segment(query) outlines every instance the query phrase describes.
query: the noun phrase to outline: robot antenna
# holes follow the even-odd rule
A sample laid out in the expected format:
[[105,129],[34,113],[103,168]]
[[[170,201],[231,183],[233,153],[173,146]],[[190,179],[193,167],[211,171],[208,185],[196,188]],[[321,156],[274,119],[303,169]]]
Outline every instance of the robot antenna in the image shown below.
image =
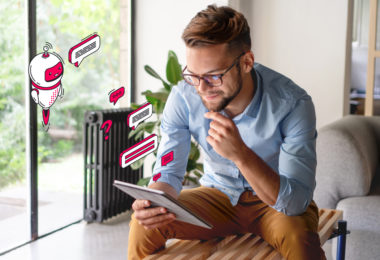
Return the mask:
[[52,44],[48,42],[46,42],[45,45],[46,46],[50,49],[53,49]]

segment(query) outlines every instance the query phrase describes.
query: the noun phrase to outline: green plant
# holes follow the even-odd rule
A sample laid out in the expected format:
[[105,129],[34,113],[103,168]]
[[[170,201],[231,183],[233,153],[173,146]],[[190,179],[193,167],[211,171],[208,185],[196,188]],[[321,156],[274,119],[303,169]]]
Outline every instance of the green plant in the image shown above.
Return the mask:
[[[169,51],[166,67],[166,80],[162,78],[159,74],[148,65],[143,66],[146,72],[153,77],[161,81],[164,87],[155,92],[148,90],[141,93],[151,105],[152,103],[155,120],[148,121],[140,124],[135,130],[130,132],[129,138],[133,137],[137,140],[145,135],[145,133],[149,134],[156,133],[160,142],[161,138],[160,128],[161,122],[161,117],[168,97],[173,86],[177,85],[178,82],[182,80],[181,72],[182,72],[181,66],[176,55],[173,51]],[[198,162],[200,155],[199,144],[191,140],[191,144],[186,171],[184,178],[183,185],[192,183],[197,184],[199,179],[203,173],[203,164]],[[145,157],[131,165],[132,169],[137,169],[141,167],[145,159]],[[150,177],[139,179],[138,185],[147,185],[149,181]],[[136,109],[140,106],[136,104],[132,104],[132,109]],[[157,149],[154,153],[154,156],[157,157]],[[155,161],[152,166],[154,169]]]

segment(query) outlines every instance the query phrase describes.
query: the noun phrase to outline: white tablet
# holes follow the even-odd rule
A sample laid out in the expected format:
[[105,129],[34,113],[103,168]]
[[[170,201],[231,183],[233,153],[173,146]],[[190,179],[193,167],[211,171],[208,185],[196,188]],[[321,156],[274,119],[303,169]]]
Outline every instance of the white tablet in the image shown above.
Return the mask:
[[136,199],[140,199],[149,200],[151,203],[151,207],[156,207],[160,206],[165,208],[176,215],[176,220],[185,222],[210,229],[212,228],[212,225],[206,221],[196,214],[192,212],[188,209],[182,204],[168,194],[162,191],[148,188],[116,180],[115,179],[113,185],[121,190]]

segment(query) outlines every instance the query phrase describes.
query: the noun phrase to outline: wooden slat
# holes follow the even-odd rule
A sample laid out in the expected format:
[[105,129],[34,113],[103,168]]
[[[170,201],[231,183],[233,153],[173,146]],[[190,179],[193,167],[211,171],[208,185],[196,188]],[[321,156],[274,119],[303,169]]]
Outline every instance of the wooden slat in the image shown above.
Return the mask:
[[167,259],[175,259],[172,257],[179,253],[180,252],[185,252],[190,248],[199,244],[199,240],[187,240],[181,241],[183,240],[179,240],[175,242],[174,242],[164,250],[156,254],[146,257],[145,259],[153,260],[154,259],[158,259],[162,260]]
[[259,246],[261,242],[259,237],[257,236],[253,236],[253,237],[247,240],[238,247],[234,252],[230,252],[229,254],[226,254],[227,258],[241,260],[248,259],[242,256],[242,252],[244,252],[254,250],[254,245],[257,245],[257,247]]
[[270,252],[274,250],[270,245],[265,242],[265,244],[266,244],[264,248],[260,250],[258,254],[251,259],[255,260],[262,260],[266,258],[270,253]]
[[329,220],[334,214],[334,212],[332,211],[326,211],[322,213],[319,218],[318,232],[324,227]]
[[248,233],[242,236],[234,243],[231,246],[222,248],[216,252],[209,258],[207,259],[211,260],[222,259],[222,257],[233,259],[232,256],[236,254],[237,251],[241,252],[243,252],[242,250],[240,251],[240,245],[244,244],[245,242],[250,241],[252,242],[252,245],[258,241],[259,239],[259,237],[255,237]]
[[[228,259],[241,260],[252,259],[269,260],[282,259],[281,255],[270,245],[261,238],[253,234],[245,234],[243,235],[232,235],[225,238],[217,238],[209,241],[191,240],[176,240],[171,243],[168,248],[154,255],[149,256],[144,259],[191,260],[205,259],[212,260],[230,260]],[[343,212],[338,210],[324,209],[319,209],[319,221],[318,232],[321,242],[322,246],[330,236],[338,220],[342,219]]]
[[329,221],[327,221],[325,225],[323,225],[322,229],[318,232],[319,234],[321,245],[323,245],[328,239],[331,235],[336,224],[338,220],[341,220],[343,216],[343,212],[338,210],[333,210],[334,214],[330,217]]
[[253,247],[252,250],[248,250],[249,254],[247,254],[247,258],[244,259],[252,259],[258,255],[261,251],[262,250],[269,245],[261,238],[260,239],[258,243],[257,242],[258,246],[257,247]]
[[251,240],[251,244],[249,248],[240,251],[240,255],[238,256],[236,256],[236,260],[241,260],[250,259],[254,256],[252,256],[252,252],[255,252],[260,250],[260,246],[262,245],[262,241],[264,241],[258,236],[254,236]]
[[266,260],[279,260],[283,259],[281,255],[278,251],[273,250],[267,257]]

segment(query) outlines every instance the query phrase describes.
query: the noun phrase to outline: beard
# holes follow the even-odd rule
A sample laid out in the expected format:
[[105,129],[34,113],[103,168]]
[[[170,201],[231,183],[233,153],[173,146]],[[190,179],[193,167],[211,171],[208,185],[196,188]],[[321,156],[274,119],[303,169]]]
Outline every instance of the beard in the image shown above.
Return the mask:
[[209,111],[219,112],[223,110],[240,92],[242,88],[242,77],[240,73],[240,68],[241,67],[237,66],[238,70],[238,74],[239,76],[237,80],[237,87],[233,93],[231,95],[227,96],[223,96],[224,93],[222,91],[212,92],[206,93],[209,95],[216,95],[214,94],[222,95],[222,99],[219,103],[215,104],[211,104],[206,101],[198,91],[198,95],[199,94],[204,105]]

